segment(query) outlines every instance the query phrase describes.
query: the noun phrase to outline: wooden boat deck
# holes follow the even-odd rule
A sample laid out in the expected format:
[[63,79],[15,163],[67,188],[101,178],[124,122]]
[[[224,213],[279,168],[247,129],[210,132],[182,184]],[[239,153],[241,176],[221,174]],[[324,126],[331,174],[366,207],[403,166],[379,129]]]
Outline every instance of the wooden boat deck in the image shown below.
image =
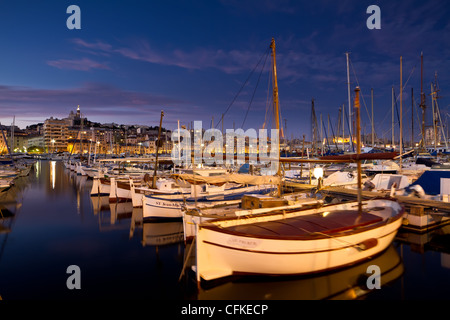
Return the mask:
[[340,211],[334,211],[325,215],[321,214],[302,216],[273,221],[262,222],[226,227],[227,232],[255,237],[272,238],[291,238],[308,237],[316,235],[320,236],[327,235],[331,235],[352,230],[377,223],[383,220],[381,217],[363,211],[360,215],[356,210],[344,210]]

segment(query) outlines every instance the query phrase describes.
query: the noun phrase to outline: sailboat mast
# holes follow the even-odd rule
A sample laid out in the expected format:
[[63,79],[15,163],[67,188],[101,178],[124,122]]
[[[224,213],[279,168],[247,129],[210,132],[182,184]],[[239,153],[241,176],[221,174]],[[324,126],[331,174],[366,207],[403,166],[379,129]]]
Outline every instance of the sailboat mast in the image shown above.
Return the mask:
[[400,171],[401,173],[402,163],[403,143],[403,124],[402,117],[403,119],[402,110],[402,99],[403,93],[402,70],[402,55],[400,58],[400,125],[400,133],[399,135],[400,139],[399,143],[400,150],[399,148],[400,160]]
[[444,126],[442,122],[441,115],[438,103],[438,99],[440,98],[438,95],[439,89],[437,77],[437,72],[435,72],[434,94],[435,107],[437,120],[438,121],[439,121],[442,137],[443,138],[439,139],[440,141],[444,140],[446,149],[448,149],[448,140],[447,138],[448,134],[446,137],[444,130]]
[[11,146],[10,148],[11,152],[14,152],[14,135],[15,119],[15,114],[13,117],[13,122],[11,128]]
[[375,141],[374,124],[374,120],[373,97],[373,88],[371,88],[371,116],[372,138],[372,148],[376,147],[375,146]]
[[[437,154],[437,124],[435,108],[434,99],[434,95],[433,84],[430,84],[431,89],[432,107],[433,123],[434,141],[434,149],[436,153]],[[437,156],[436,154],[436,158]]]
[[[270,46],[272,50],[273,66],[273,101],[275,117],[276,127],[278,133],[280,132],[279,105],[278,90],[277,79],[276,64],[276,60],[275,41],[273,37]],[[278,162],[277,166],[278,168],[277,173],[280,177],[281,173],[281,167],[279,161],[280,153],[278,149]]]
[[[276,62],[276,58],[275,41],[273,37],[270,46],[272,50],[273,66],[273,101],[275,117],[276,127],[279,136],[280,130],[279,104],[278,89],[277,81]],[[277,168],[277,176],[280,177],[280,183],[278,187],[278,196],[281,196],[281,177],[280,154],[280,135],[278,141],[278,149],[277,156],[278,154]]]
[[394,149],[395,142],[394,129],[394,123],[395,119],[394,114],[394,87],[392,87],[392,142],[391,144]]
[[[337,128],[337,132],[336,130],[337,134],[336,139],[337,144],[338,144],[339,134],[340,136],[341,120],[341,115],[342,111],[340,107],[339,109],[338,118]],[[337,148],[337,151],[339,151],[339,148]]]
[[350,53],[346,52],[347,70],[347,77],[348,95],[348,105],[349,111],[348,115],[349,119],[349,133],[351,137],[352,135],[352,115],[351,104],[350,85],[349,66],[349,54]]
[[412,113],[411,122],[411,146],[414,150],[414,95],[413,88],[411,88],[411,104],[412,102],[411,109]]
[[317,131],[317,123],[314,106],[314,99],[312,99],[311,104],[311,121],[312,133],[311,131],[312,139],[312,151],[311,149],[312,154],[314,154],[316,149]]
[[161,140],[161,134],[162,122],[164,114],[163,109],[161,112],[160,120],[160,124],[158,130],[158,139],[156,145],[156,152],[155,159],[154,172],[152,182],[152,188],[155,189],[156,187],[157,170],[158,166],[158,161],[159,147],[161,143],[160,138]]
[[422,137],[421,146],[422,150],[425,150],[425,112],[426,108],[425,101],[425,95],[423,89],[423,51],[421,54],[421,101],[420,106],[422,110]]
[[343,103],[342,108],[342,130],[343,152],[345,151],[345,106]]
[[[358,157],[361,153],[361,137],[360,130],[361,132],[360,121],[360,105],[359,96],[360,88],[356,86],[355,91],[355,100],[354,105],[356,113],[356,135],[357,153]],[[358,192],[357,196],[358,204],[358,209],[361,214],[362,210],[362,188],[361,165],[361,160],[357,160],[357,168],[358,174],[357,178]]]
[[320,113],[320,141],[321,155],[323,156],[324,151],[324,147],[323,140],[324,142],[323,132],[323,128],[322,113]]

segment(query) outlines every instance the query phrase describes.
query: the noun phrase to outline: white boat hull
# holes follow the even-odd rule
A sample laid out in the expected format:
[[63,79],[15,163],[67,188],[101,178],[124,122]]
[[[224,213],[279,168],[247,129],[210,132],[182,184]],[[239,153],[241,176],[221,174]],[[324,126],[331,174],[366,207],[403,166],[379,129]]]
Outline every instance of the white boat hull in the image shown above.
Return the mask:
[[[167,218],[182,219],[182,213],[181,208],[184,203],[183,197],[187,198],[187,195],[176,195],[166,196],[150,195],[148,196],[143,196],[142,200],[143,206],[143,218]],[[232,194],[241,195],[245,193],[253,193],[262,192],[270,190],[269,188],[264,188],[260,189],[257,187],[246,187],[244,188],[225,190],[223,194],[207,196],[208,200],[200,200],[196,203],[203,207],[208,207],[216,205],[224,205],[232,203],[235,199],[226,200],[225,198],[234,195]],[[194,200],[190,199],[189,204],[195,204]]]
[[[255,237],[223,232],[215,228],[211,229],[204,225],[199,226],[197,232],[196,248],[197,263],[196,268],[198,281],[202,280],[211,280],[236,274],[283,275],[295,275],[317,273],[332,270],[357,263],[382,252],[391,244],[402,222],[402,218],[398,218],[393,221],[376,228],[343,236],[311,238],[307,240],[270,239],[262,237]],[[311,214],[321,211],[317,210],[305,210],[304,215]]]
[[143,196],[142,200],[143,204],[143,219],[161,218],[176,219],[181,219],[182,215],[181,209],[182,201],[175,201],[165,200],[160,198],[156,198],[147,196]]
[[96,176],[93,180],[93,182],[91,190],[91,196],[109,196],[110,194],[111,189],[110,184],[108,184],[102,183],[102,182],[101,178],[97,177]]
[[[111,178],[110,181],[110,188],[109,201],[112,202],[122,202],[131,200],[132,196],[131,189],[128,185],[128,189],[121,187],[118,186],[118,182],[115,178]],[[127,184],[127,182],[124,183]]]

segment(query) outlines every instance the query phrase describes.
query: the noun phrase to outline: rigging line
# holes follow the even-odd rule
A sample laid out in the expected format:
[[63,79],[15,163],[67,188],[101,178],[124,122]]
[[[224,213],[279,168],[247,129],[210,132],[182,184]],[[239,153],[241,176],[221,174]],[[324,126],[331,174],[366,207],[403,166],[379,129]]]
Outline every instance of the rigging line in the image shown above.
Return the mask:
[[[397,122],[394,123],[394,125],[400,124],[399,123],[399,115],[397,103],[395,101],[395,108],[397,116]],[[387,134],[392,131],[392,128],[390,128],[388,129],[381,132],[383,132],[382,134],[383,136]],[[417,119],[415,120],[417,120],[416,124],[421,124],[421,120],[419,117],[418,113],[416,111],[416,115],[415,113]],[[405,116],[409,115],[410,111],[411,110],[407,110]],[[417,111],[417,106],[414,99],[415,106]],[[384,121],[380,123],[382,123],[385,121],[383,120]],[[389,115],[391,114],[386,114]],[[386,120],[386,117],[385,118]]]
[[[406,82],[403,86],[404,87],[406,87],[411,77],[415,70],[416,69],[417,63],[416,63],[412,69],[410,74]],[[366,103],[364,97],[364,96],[361,92],[361,95],[369,120],[372,121],[368,111]],[[357,78],[355,70],[351,61],[351,59],[349,59],[351,66],[352,66],[352,70],[356,79],[356,81],[359,87],[361,88],[360,84],[359,83],[358,78]],[[399,99],[399,96],[397,96],[396,101]]]
[[355,151],[352,134],[350,131],[349,118],[347,114],[347,117],[345,117],[347,121],[347,125],[349,129],[349,135],[352,148],[353,153]]
[[[399,126],[399,131],[400,129],[400,116],[398,108],[399,109],[397,102],[397,99],[395,102],[395,108],[397,116],[397,118],[398,122],[397,122]],[[400,132],[399,134],[399,142],[400,140]],[[402,134],[402,139],[403,137],[403,132],[401,132]],[[402,148],[404,149],[407,147],[405,146]],[[394,97],[395,95],[395,89],[394,91]],[[404,140],[403,138],[401,142],[403,143],[403,139]],[[402,152],[401,149],[400,152]],[[402,116],[403,118],[403,115]]]
[[[326,126],[324,125],[323,118],[322,119],[322,125],[324,129],[325,133],[325,138],[327,143],[328,151],[330,151],[330,147],[328,139],[328,135]],[[322,143],[324,142],[322,141],[321,141]]]
[[[270,48],[269,46],[266,50],[266,51],[261,57],[258,62],[250,73],[246,80],[239,90],[237,94],[235,96],[232,101],[227,108],[223,116],[226,114],[234,103],[237,98],[247,84],[249,80],[261,62],[263,57],[268,54],[269,50],[270,52]],[[217,128],[222,121],[223,117],[221,117],[221,120],[216,124],[215,128]]]
[[[368,111],[367,106],[365,101],[364,96],[361,91],[361,93],[360,94],[362,98],[364,106],[365,106],[365,109],[369,119],[369,121],[372,121]],[[360,88],[361,88],[361,87],[354,68],[352,62],[350,58],[349,57],[350,64],[352,68],[353,73],[355,77],[357,83]]]
[[415,109],[414,108],[415,112],[416,120],[417,120],[416,124],[418,124],[420,128],[420,133],[422,130],[421,123],[421,119],[419,111],[421,111],[418,108],[415,97],[413,100],[413,101]]
[[[404,86],[406,87],[406,86],[410,79],[416,67],[417,66],[414,66],[412,71],[411,71],[410,75],[407,80]],[[382,122],[377,122],[377,124],[379,124],[384,123],[386,119],[390,114],[391,113],[386,113],[385,117]],[[393,128],[391,128],[386,131],[385,130],[383,135],[393,130],[391,129]],[[399,100],[399,96],[397,96],[395,102],[395,103]]]
[[267,59],[269,55],[267,54],[260,72],[256,85],[254,90],[250,101],[248,107],[243,121],[241,127],[243,129],[246,120],[252,103],[257,89],[261,78],[261,76],[264,70],[267,60]]
[[269,72],[268,83],[267,92],[266,105],[266,109],[264,121],[262,129],[265,129],[267,120],[268,111],[273,102],[273,95],[270,95],[270,85],[272,82],[272,71]]
[[336,149],[338,150],[337,140],[335,135],[332,123],[330,121],[330,126],[332,133],[334,142],[335,142]]

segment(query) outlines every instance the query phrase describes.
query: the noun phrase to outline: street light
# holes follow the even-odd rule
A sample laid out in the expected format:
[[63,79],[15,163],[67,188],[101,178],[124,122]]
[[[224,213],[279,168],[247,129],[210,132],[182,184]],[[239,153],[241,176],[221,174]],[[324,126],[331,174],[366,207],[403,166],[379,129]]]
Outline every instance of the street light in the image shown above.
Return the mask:
[[52,146],[52,151],[54,154],[54,143],[57,142],[53,139],[51,140]]
[[324,174],[324,172],[323,168],[319,167],[315,167],[317,168],[314,168],[313,173],[314,177],[318,180],[318,189],[321,189],[322,185],[323,178]]

